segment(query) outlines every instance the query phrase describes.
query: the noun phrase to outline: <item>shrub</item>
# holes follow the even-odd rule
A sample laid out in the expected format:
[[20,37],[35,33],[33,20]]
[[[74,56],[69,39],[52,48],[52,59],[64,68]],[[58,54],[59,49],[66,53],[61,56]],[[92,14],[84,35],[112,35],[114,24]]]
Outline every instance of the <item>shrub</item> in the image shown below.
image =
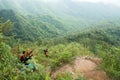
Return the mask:
[[119,65],[120,59],[119,60],[120,56],[119,52],[120,54],[120,49],[115,47],[114,46],[111,50],[112,53],[108,54],[105,54],[103,58],[102,68],[108,73],[110,77],[111,77],[115,80],[119,80],[120,78],[120,63]]

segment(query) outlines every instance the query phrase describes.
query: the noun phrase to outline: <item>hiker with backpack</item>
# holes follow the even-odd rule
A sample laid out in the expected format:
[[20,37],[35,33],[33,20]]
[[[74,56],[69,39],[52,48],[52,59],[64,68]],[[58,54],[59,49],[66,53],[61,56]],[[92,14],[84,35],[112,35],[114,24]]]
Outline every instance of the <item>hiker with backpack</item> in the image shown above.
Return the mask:
[[23,53],[19,55],[19,59],[22,63],[27,64],[27,61],[32,58],[33,54],[33,52],[29,50],[25,50],[27,51],[23,51]]
[[44,51],[44,54],[47,58],[48,56],[48,49],[47,47]]
[[36,71],[36,67],[35,67],[34,63],[28,63],[28,60],[32,59],[33,55],[33,51],[32,51],[28,49],[25,51],[23,51],[23,53],[19,55],[19,59],[21,63],[22,63],[27,67],[25,68],[30,68],[31,70]]

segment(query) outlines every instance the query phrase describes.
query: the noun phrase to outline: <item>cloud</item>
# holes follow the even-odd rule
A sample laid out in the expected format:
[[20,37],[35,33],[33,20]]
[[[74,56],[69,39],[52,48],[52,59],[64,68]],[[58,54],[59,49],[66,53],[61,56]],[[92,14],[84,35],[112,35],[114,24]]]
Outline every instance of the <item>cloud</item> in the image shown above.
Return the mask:
[[36,1],[48,3],[49,1],[49,3],[52,2],[53,3],[54,1],[54,3],[62,1],[60,0],[34,0],[32,1]]
[[73,0],[71,1],[82,2],[88,2],[95,3],[99,3],[110,4],[120,6],[120,0]]
[[[120,7],[120,0],[68,0],[67,1],[80,2],[86,2],[97,3],[101,3],[111,5],[115,5]],[[58,3],[66,1],[66,0],[29,0],[31,1],[35,1],[47,3]]]

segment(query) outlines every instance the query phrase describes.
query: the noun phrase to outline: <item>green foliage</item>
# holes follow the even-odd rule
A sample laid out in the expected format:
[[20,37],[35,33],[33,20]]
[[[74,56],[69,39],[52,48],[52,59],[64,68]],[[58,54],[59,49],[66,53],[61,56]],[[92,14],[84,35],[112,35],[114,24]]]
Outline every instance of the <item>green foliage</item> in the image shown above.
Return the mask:
[[[16,79],[14,80],[19,80],[23,79],[24,80],[34,80],[32,79],[39,80],[51,80],[51,79],[48,73],[45,72],[45,68],[40,64],[35,64],[36,68],[37,66],[37,71],[36,72],[32,72],[28,70],[29,69],[24,66],[26,65],[22,65],[25,67],[24,70],[20,71],[20,75],[14,76],[13,80],[15,77]],[[21,64],[20,63],[20,65],[21,65]],[[24,75],[24,76],[23,77],[23,75]]]
[[63,65],[64,65],[64,64],[72,62],[75,56],[79,56],[90,55],[92,56],[92,53],[87,50],[88,49],[81,47],[83,46],[78,43],[73,42],[73,43],[68,44],[64,45],[65,44],[59,44],[55,46],[50,47],[49,55],[51,59],[49,60],[51,60],[51,64],[50,64],[52,69],[54,69],[52,70],[57,69],[55,68]]
[[11,50],[9,46],[2,42],[1,44],[0,42],[0,64],[3,64],[1,65],[0,66],[0,70],[1,68],[0,72],[0,76],[2,80],[7,79],[5,78],[9,79],[16,74],[14,72],[16,68],[15,62],[16,64],[17,60],[11,52],[10,50]]
[[7,21],[3,23],[4,22],[0,21],[0,37],[1,35],[0,40],[0,65],[1,63],[0,67],[1,71],[0,69],[0,78],[3,80],[8,79],[6,78],[10,79],[14,74],[16,59],[13,57],[15,56],[11,53],[11,49],[10,46],[5,43],[5,35],[4,35],[9,29],[9,27],[13,24],[9,21]]
[[86,80],[83,76],[79,76],[78,79],[75,80]]
[[8,20],[5,22],[2,21],[2,19],[0,19],[0,35],[2,39],[2,36],[6,34],[11,28],[13,25],[13,23],[9,20]]
[[84,77],[84,76],[79,75],[77,79],[75,79],[75,76],[71,73],[59,73],[56,78],[56,80],[86,80]]
[[57,75],[56,80],[74,80],[74,76],[72,74],[68,73],[62,73]]
[[13,25],[13,23],[9,20],[6,21],[6,22],[2,24],[2,31],[3,35],[6,35],[9,30],[10,30]]
[[120,78],[120,63],[119,65],[120,59],[119,60],[120,56],[120,53],[119,55],[120,51],[120,48],[112,47],[111,52],[112,53],[106,54],[102,54],[104,55],[103,60],[102,67],[109,75],[109,76],[115,80],[119,80]]
[[78,33],[65,37],[64,39],[66,39],[63,41],[70,42],[75,42],[73,41],[83,44],[84,47],[89,49],[96,54],[100,54],[97,52],[101,51],[99,50],[106,51],[106,53],[109,48],[109,46],[116,46],[120,45],[119,35],[120,33],[120,27],[116,27],[116,28],[100,29],[96,30],[91,30],[86,32],[80,33],[76,34]]

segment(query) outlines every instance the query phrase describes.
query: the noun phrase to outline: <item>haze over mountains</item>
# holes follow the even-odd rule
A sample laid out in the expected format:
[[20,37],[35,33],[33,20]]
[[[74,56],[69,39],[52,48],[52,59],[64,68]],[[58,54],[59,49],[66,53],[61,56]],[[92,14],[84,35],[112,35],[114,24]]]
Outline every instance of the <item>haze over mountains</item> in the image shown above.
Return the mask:
[[112,5],[105,4],[101,3],[97,3],[81,2],[76,2],[72,0],[61,0],[58,2],[46,2],[42,0],[0,0],[0,8],[3,9],[11,9],[15,11],[18,11],[24,14],[26,13],[27,14],[43,14],[41,15],[46,14],[51,14],[49,15],[53,14],[54,16],[58,15],[63,17],[64,16],[71,16],[85,18],[89,19],[88,18],[92,19],[97,17],[98,18],[103,18],[101,19],[108,18],[120,17],[119,15],[120,11],[119,12],[120,7],[119,7]]
[[[15,26],[13,31],[12,31],[5,35],[15,34],[18,37],[16,38],[21,38],[24,36],[26,36],[27,37],[23,39],[25,40],[29,40],[27,39],[33,40],[41,36],[45,38],[46,37],[54,37],[62,34],[62,35],[66,33],[66,32],[70,32],[76,30],[81,30],[101,21],[110,20],[115,20],[120,19],[120,7],[117,6],[100,3],[79,2],[76,2],[72,0],[59,0],[55,1],[31,0],[0,0],[0,17],[4,18],[4,20],[10,19],[11,21],[15,22]],[[29,34],[33,35],[33,38],[29,37],[28,38]],[[24,32],[27,30],[29,32]]]

